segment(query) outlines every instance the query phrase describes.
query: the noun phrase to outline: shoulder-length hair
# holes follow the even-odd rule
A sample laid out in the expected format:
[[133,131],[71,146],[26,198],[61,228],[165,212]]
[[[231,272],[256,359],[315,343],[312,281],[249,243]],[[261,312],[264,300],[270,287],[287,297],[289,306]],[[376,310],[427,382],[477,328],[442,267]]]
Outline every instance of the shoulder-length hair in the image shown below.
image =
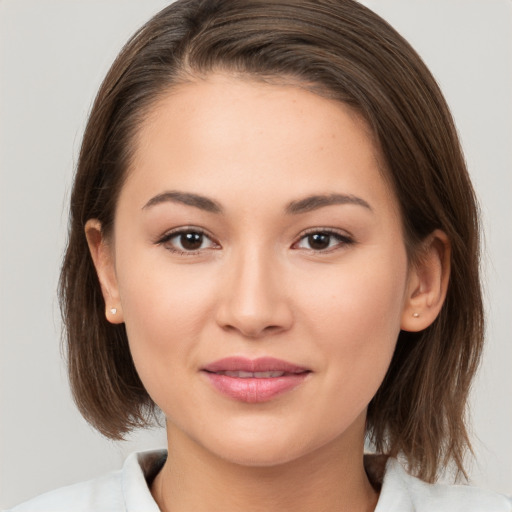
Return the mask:
[[409,259],[413,261],[422,240],[436,229],[444,230],[451,243],[451,275],[447,296],[439,316],[431,326],[419,333],[400,332],[389,371],[368,409],[367,433],[379,453],[405,456],[412,472],[431,482],[442,465],[452,461],[464,474],[463,455],[470,445],[465,422],[465,411],[470,384],[479,362],[483,340],[483,312],[479,276],[479,232],[476,202],[450,111],[435,80],[413,48],[383,19],[353,0],[179,0],[159,12],[131,38],[113,64],[96,97],[83,138],[71,200],[69,239],[61,273],[60,296],[65,328],[70,381],[76,402],[83,416],[104,435],[118,440],[133,428],[152,424],[157,408],[148,395],[133,366],[124,325],[112,325],[105,319],[103,298],[84,234],[85,222],[93,217],[100,220],[105,236],[111,232],[117,199],[133,154],[133,140],[139,126],[160,96],[178,83],[219,70],[263,80],[276,80],[302,86],[351,106],[363,116],[372,131],[384,163],[384,172],[398,198]]

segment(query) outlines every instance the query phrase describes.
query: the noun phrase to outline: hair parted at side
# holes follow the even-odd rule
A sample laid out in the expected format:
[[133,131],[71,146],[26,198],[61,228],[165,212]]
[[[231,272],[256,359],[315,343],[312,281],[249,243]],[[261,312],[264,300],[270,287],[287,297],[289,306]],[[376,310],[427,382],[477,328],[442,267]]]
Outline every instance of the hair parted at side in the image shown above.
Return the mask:
[[483,344],[483,312],[479,276],[479,229],[476,202],[450,112],[434,78],[409,44],[381,18],[354,0],[177,0],[155,16],[132,37],[113,64],[96,97],[83,138],[71,199],[69,239],[60,279],[60,297],[66,335],[70,382],[76,402],[83,416],[104,435],[118,440],[133,428],[152,424],[156,408],[141,383],[131,359],[124,325],[112,325],[105,319],[105,305],[84,232],[86,220],[99,219],[106,237],[111,233],[117,199],[133,155],[133,138],[154,103],[174,85],[219,69],[263,80],[281,80],[303,86],[352,106],[365,118],[381,151],[385,172],[398,198],[409,256],[413,262],[421,241],[436,229],[441,229],[450,237],[452,270],[447,297],[439,316],[429,328],[419,333],[401,332],[391,366],[368,411],[367,432],[378,452],[406,457],[412,472],[432,482],[442,465],[452,462],[464,474],[463,457],[469,444],[466,426],[466,404],[472,378],[477,368]]

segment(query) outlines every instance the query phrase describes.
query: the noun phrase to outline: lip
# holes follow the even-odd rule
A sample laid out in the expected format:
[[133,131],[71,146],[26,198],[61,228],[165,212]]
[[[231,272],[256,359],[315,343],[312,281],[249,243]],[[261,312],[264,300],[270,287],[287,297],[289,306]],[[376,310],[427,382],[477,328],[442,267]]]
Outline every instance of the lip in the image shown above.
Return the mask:
[[[300,385],[311,373],[310,369],[282,360],[270,357],[263,357],[253,360],[242,357],[228,357],[209,364],[202,369],[202,373],[206,376],[215,389],[224,395],[241,402],[250,403],[258,403],[268,401],[275,397],[293,389]],[[278,371],[286,374],[278,377],[263,377],[259,378],[230,376],[218,373],[226,371],[261,372]]]
[[271,357],[261,357],[253,360],[242,357],[227,357],[209,364],[202,369],[209,372],[232,371],[261,372],[272,371],[280,371],[288,373],[297,373],[310,371],[308,368],[299,366],[289,362]]

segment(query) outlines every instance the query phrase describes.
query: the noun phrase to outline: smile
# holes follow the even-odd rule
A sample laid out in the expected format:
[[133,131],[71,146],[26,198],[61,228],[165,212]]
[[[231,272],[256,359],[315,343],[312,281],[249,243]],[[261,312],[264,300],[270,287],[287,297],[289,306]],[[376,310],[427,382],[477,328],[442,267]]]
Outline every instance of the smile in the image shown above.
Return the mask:
[[223,372],[215,372],[216,374],[221,375],[226,375],[230,377],[245,378],[271,378],[280,377],[286,374],[282,371],[253,372],[239,371],[225,371]]
[[256,403],[268,401],[302,384],[312,372],[308,369],[282,360],[267,357],[254,360],[238,357],[232,357],[217,361],[206,366],[201,370],[215,390],[232,399],[247,403]]

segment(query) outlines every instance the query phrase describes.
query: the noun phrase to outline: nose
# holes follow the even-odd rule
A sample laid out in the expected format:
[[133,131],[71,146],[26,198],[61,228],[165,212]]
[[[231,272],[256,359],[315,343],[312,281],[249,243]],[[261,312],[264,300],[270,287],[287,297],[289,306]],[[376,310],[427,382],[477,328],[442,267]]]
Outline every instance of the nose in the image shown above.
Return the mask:
[[222,289],[217,311],[217,324],[225,330],[236,332],[247,338],[260,338],[288,330],[293,322],[293,315],[285,281],[283,270],[272,257],[262,251],[253,250],[233,257],[226,265],[222,280]]

